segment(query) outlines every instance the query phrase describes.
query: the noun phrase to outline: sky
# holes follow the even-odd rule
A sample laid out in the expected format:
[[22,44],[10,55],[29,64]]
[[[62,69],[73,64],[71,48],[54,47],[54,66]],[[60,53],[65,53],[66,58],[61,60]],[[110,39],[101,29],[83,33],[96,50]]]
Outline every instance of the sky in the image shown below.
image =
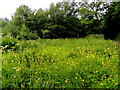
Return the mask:
[[55,2],[64,1],[62,0],[1,0],[0,5],[0,10],[1,14],[0,12],[0,18],[3,18],[8,17],[6,18],[11,19],[11,17],[15,12],[16,10],[19,6],[24,4],[28,6],[32,9],[36,9],[43,8],[44,9],[49,7],[49,6],[52,2],[57,3]]

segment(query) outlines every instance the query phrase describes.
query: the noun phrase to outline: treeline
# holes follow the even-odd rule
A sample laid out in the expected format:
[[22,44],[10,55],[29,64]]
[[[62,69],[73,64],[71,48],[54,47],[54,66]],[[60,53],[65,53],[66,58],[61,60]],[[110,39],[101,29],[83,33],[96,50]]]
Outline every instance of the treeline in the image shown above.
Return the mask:
[[16,11],[12,17],[12,20],[8,20],[7,18],[1,19],[2,23],[3,31],[3,36],[8,35],[10,35],[16,38],[20,39],[24,38],[25,39],[36,39],[40,37],[41,38],[79,38],[84,37],[90,34],[104,34],[105,39],[115,39],[118,35],[120,31],[120,2],[114,3],[116,2],[111,3],[99,2],[94,2],[90,3],[84,2],[86,3],[78,2],[59,2],[55,4],[53,2],[49,7],[49,9],[44,10],[41,8],[37,10],[33,10],[29,7],[25,5],[22,5],[17,8]]

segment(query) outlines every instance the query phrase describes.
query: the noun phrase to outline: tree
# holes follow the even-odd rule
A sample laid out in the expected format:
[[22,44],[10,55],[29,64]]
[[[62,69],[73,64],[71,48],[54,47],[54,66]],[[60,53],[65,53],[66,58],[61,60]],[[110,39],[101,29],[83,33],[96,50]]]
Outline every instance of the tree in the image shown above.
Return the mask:
[[103,19],[106,10],[107,10],[108,3],[107,5],[107,3],[99,2],[94,2],[90,3],[90,4],[86,2],[87,3],[79,3],[79,9],[80,7],[79,12],[79,13],[81,21],[82,28],[83,30],[83,34],[87,35],[90,34],[102,34],[103,33],[104,23],[104,17]]
[[[106,9],[108,9],[108,3],[98,2],[86,3],[88,2],[81,3],[83,2],[74,2],[76,1],[70,2],[71,1],[66,2],[62,1],[64,2],[59,2],[55,4],[53,3],[51,4],[49,9],[44,10],[40,8],[41,9],[35,10],[30,10],[32,9],[25,5],[22,5],[16,9],[16,11],[13,16],[12,21],[11,21],[8,23],[7,19],[3,21],[5,22],[4,27],[5,25],[4,31],[8,33],[8,32],[15,37],[19,36],[21,38],[23,37],[27,39],[34,38],[39,38],[36,36],[39,36],[41,38],[68,38],[85,37],[86,35],[93,34],[102,34],[105,24],[105,20],[106,20],[106,26],[108,29],[110,19],[107,18],[110,17],[111,19],[111,11]],[[106,15],[106,18],[104,21],[104,16],[106,11],[108,11]],[[32,35],[34,36],[36,37],[32,37]],[[113,19],[117,20],[116,18]],[[119,8],[118,6],[117,8]],[[13,28],[10,28],[11,27]],[[27,38],[28,37],[30,38]]]
[[105,16],[106,28],[104,31],[104,35],[105,39],[116,39],[120,32],[120,2],[115,2],[111,3],[111,4],[108,9],[108,11]]
[[14,15],[13,16],[13,21],[12,19],[13,23],[14,24],[17,26],[21,26],[20,27],[23,25],[27,25],[25,26],[29,25],[31,19],[34,13],[33,11],[32,13],[32,11],[29,7],[25,5],[21,5],[20,7],[19,5],[19,9],[18,7]]
[[3,27],[4,27],[9,24],[10,20],[7,18],[0,18],[1,25],[0,26]]
[[8,24],[2,28],[2,30],[3,36],[8,35],[10,35],[16,38],[16,37],[20,35],[20,28],[17,26],[11,23]]
[[32,30],[36,31],[36,33],[37,33],[39,37],[43,38],[43,32],[42,34],[43,30],[46,30],[45,26],[46,28],[46,24],[48,21],[48,11],[46,10],[42,10],[41,8],[39,9],[35,12],[32,22],[33,20],[32,26]]
[[[14,25],[18,27],[19,29],[19,31],[17,31],[21,34],[17,36],[19,36],[19,38],[32,39],[38,38],[36,34],[36,27],[37,29],[36,21],[34,21],[38,18],[35,19],[35,11],[31,10],[31,8],[29,8],[29,7],[25,5],[22,5],[18,8],[17,9],[13,17],[12,23],[13,25],[14,27]],[[37,33],[39,33],[38,31]]]
[[58,2],[56,5],[52,4],[51,5],[49,11],[49,18],[48,22],[46,26],[49,31],[48,34],[50,34],[46,36],[49,36],[51,38],[66,38],[77,37],[77,34],[79,34],[80,28],[79,18],[77,18],[78,13],[76,12],[78,12],[78,8],[76,7],[76,3],[74,2]]

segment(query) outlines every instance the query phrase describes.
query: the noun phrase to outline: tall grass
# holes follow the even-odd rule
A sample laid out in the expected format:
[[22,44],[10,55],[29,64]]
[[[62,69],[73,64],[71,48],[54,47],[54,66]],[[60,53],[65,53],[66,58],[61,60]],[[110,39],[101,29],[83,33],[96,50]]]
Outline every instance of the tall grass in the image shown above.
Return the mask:
[[33,40],[29,41],[23,40],[19,41],[20,48],[19,51],[12,51],[4,52],[2,56],[3,60],[3,65],[2,69],[3,73],[3,82],[2,87],[5,88],[26,88],[24,87],[31,88],[118,88],[118,52],[118,48],[117,44],[110,40],[99,39],[91,38],[86,38],[82,39],[45,39]]
[[[0,89],[2,86],[1,87],[2,83],[2,59],[1,56],[2,58],[1,54],[2,56],[2,51],[0,47]],[[2,27],[0,27],[0,45],[1,47],[2,37]],[[1,21],[0,24],[2,24]]]

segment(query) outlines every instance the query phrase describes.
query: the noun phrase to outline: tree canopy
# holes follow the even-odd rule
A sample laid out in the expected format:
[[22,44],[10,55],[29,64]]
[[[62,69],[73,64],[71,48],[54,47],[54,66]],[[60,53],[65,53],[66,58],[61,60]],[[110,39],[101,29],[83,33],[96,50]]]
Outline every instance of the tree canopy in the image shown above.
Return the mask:
[[108,39],[113,39],[117,38],[118,34],[119,36],[120,30],[120,2],[113,2],[109,7],[105,17],[106,24],[105,22],[106,28],[104,32],[105,38]]
[[114,31],[114,27],[120,28],[120,9],[119,11],[120,6],[120,2],[116,3],[111,3],[111,4],[103,2],[94,2],[90,3],[84,2],[74,2],[76,1],[70,2],[66,2],[62,1],[64,2],[59,2],[55,4],[53,3],[52,2],[49,8],[49,9],[44,10],[41,8],[37,10],[32,10],[29,6],[23,5],[19,6],[13,16],[11,21],[10,21],[7,19],[2,19],[3,25],[2,23],[3,29],[3,35],[9,34],[15,37],[30,39],[35,39],[39,37],[42,38],[77,38],[84,37],[90,34],[104,34],[105,38],[111,39],[115,39],[116,38],[118,34],[120,29],[115,29]]

